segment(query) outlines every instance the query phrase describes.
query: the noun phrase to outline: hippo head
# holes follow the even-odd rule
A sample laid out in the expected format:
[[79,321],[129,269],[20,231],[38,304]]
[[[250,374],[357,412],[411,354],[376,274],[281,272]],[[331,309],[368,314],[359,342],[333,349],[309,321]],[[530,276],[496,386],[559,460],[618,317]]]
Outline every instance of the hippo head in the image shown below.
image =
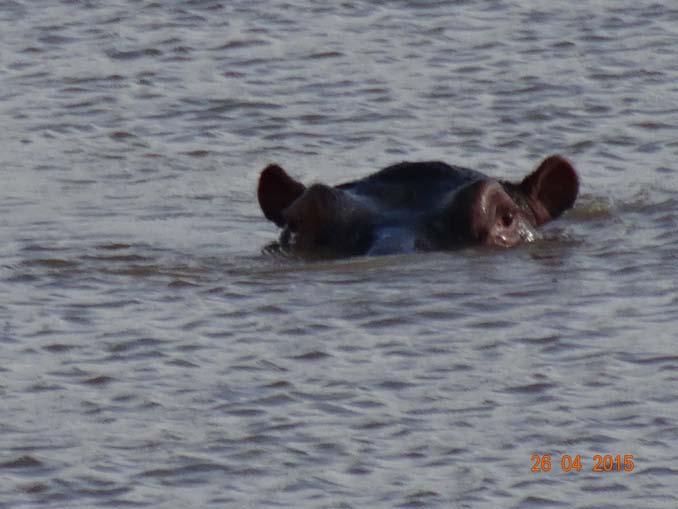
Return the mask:
[[433,222],[434,231],[432,235],[443,249],[466,244],[477,244],[504,247],[510,247],[537,239],[536,228],[558,217],[566,210],[573,206],[577,196],[579,184],[577,174],[569,162],[560,156],[551,156],[543,161],[538,168],[517,184],[488,178],[473,181],[451,193],[441,211],[435,215]]
[[574,205],[578,192],[578,177],[570,163],[560,156],[551,156],[543,161],[538,168],[519,183],[500,181],[474,171],[435,162],[400,163],[363,179],[333,187],[322,184],[315,184],[307,187],[293,179],[279,166],[271,165],[264,169],[259,180],[258,199],[265,216],[283,229],[281,244],[303,252],[322,252],[335,256],[438,250],[446,250],[469,245],[510,247],[536,239],[536,228],[557,217]]

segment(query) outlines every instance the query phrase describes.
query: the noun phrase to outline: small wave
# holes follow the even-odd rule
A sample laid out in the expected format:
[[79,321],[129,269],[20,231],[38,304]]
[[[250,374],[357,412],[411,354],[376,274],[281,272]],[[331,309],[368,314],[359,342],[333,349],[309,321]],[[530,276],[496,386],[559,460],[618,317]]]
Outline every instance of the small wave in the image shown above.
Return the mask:
[[25,455],[15,459],[1,463],[0,464],[0,469],[9,469],[28,468],[32,468],[44,466],[42,462],[32,456]]
[[583,195],[579,200],[574,208],[566,213],[566,217],[576,222],[596,220],[613,216],[615,208],[611,200],[607,198],[589,195]]

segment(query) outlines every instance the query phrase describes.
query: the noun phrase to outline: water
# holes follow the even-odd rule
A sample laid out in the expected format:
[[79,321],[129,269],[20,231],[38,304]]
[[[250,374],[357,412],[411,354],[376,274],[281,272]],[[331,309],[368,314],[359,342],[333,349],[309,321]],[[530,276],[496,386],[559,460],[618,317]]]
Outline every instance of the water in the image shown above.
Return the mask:
[[[458,2],[416,1],[327,3],[262,1],[52,2],[4,1],[0,6],[0,100],[2,183],[0,219],[0,507],[206,507],[675,508],[678,504],[677,303],[678,10],[656,2]],[[273,160],[304,182],[340,183],[401,160],[440,159],[503,177],[520,178],[551,152],[567,155],[580,171],[583,193],[575,209],[544,230],[545,240],[509,251],[470,249],[461,252],[316,262],[293,260],[265,252],[277,231],[261,216],[254,194],[259,170]],[[592,472],[595,455],[633,455],[633,472]],[[532,473],[534,454],[553,454],[551,472]],[[563,473],[559,458],[581,454],[582,471]]]

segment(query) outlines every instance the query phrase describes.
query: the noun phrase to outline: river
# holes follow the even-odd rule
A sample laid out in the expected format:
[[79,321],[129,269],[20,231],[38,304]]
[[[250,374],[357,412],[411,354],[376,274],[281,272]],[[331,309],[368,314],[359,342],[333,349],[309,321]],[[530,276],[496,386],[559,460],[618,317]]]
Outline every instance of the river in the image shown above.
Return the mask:
[[[325,2],[317,0],[7,1],[0,3],[0,176],[0,507],[307,508],[674,508],[678,506],[678,180],[678,8],[644,0],[557,2],[400,0]],[[454,252],[323,261],[300,260],[270,253],[277,229],[262,216],[255,197],[258,174],[266,164],[276,161],[302,182],[341,183],[403,160],[441,160],[517,181],[552,152],[569,157],[580,173],[582,192],[575,208],[543,230],[543,240],[511,250],[469,248]]]

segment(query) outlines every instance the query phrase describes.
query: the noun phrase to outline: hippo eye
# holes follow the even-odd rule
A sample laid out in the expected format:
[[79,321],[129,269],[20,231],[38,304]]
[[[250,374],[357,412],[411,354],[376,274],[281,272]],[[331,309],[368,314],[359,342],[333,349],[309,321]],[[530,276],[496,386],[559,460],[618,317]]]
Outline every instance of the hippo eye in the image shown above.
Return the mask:
[[504,227],[507,228],[511,226],[513,222],[514,218],[514,216],[512,212],[509,211],[504,213],[501,217],[501,222]]

